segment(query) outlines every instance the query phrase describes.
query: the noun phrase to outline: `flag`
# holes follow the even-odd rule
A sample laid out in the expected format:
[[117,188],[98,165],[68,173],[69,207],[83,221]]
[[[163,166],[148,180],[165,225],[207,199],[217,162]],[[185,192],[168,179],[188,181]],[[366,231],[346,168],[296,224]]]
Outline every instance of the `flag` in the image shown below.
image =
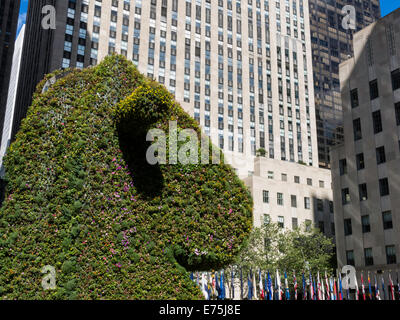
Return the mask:
[[315,284],[315,279],[313,276],[313,289],[314,295],[313,300],[317,300],[318,297],[317,296],[318,292],[317,291],[316,282]]
[[399,274],[397,270],[397,285],[399,297],[400,300],[400,289]]
[[381,278],[382,288],[382,296],[383,300],[386,300],[386,296],[385,287],[384,278],[382,274]]
[[326,270],[325,272],[325,276],[326,292],[326,300],[330,300],[331,298],[331,293],[328,279]]
[[219,280],[218,278],[218,274],[219,273],[215,272],[215,294],[218,300],[220,296],[220,284],[218,280]]
[[317,273],[317,294],[318,300],[323,300],[322,297],[322,293],[320,280],[319,271]]
[[218,299],[220,300],[224,300],[225,298],[225,292],[224,275],[223,271],[221,271],[220,280],[219,288],[218,293]]
[[216,282],[215,275],[213,272],[212,277],[212,283],[211,281],[212,287],[212,296],[215,296],[216,290]]
[[274,300],[273,293],[273,288],[272,279],[270,275],[269,270],[267,275],[268,279],[268,300]]
[[338,300],[338,296],[337,291],[336,280],[334,276],[333,279],[333,286],[334,296],[334,300]]
[[259,284],[260,296],[260,300],[264,300],[265,295],[263,286],[262,277],[261,270],[259,270]]
[[286,270],[284,273],[285,283],[285,294],[286,300],[290,300],[290,295],[287,276]]
[[256,278],[256,274],[254,271],[253,276],[252,283],[252,287],[253,293],[252,291],[252,296],[255,300],[257,297],[257,292],[256,294],[257,286]]
[[376,273],[374,276],[375,282],[375,296],[376,300],[381,300],[380,294],[379,287],[376,277]]
[[338,294],[339,294],[338,300],[343,300],[342,282],[341,274],[339,271],[338,283],[339,281],[339,290]]
[[297,289],[297,285],[298,287],[297,282],[296,276],[294,271],[293,277],[294,275],[294,299],[296,300],[298,299],[297,294],[298,296]]
[[264,298],[265,300],[269,300],[268,293],[268,281],[267,274],[265,274],[264,285]]
[[354,274],[355,280],[354,278],[356,288],[355,297],[356,300],[359,300],[359,289],[357,277],[356,273]]
[[194,272],[190,273],[190,278],[193,282],[194,281],[194,277],[193,273]]
[[202,274],[201,279],[201,290],[206,300],[209,300],[209,294],[208,285],[207,281],[206,276],[203,272]]
[[310,300],[314,300],[314,295],[313,282],[311,272],[310,270],[309,279],[310,295]]
[[361,271],[361,283],[362,293],[363,299],[365,302],[366,298],[365,289],[363,277],[363,273]]
[[307,300],[307,289],[306,282],[304,274],[304,271],[302,274],[303,291],[303,300]]
[[368,281],[369,293],[369,297],[371,301],[373,299],[372,290],[371,283],[370,274],[368,271]]
[[282,294],[281,285],[281,281],[280,277],[279,272],[280,271],[276,270],[276,284],[277,298],[278,300],[282,300]]
[[[391,271],[389,271],[389,283],[391,294],[391,299],[394,300],[395,300],[394,287],[394,286],[391,276]],[[390,295],[389,298],[390,300]]]
[[253,295],[253,286],[251,278],[252,278],[252,273],[250,269],[250,275],[248,275],[248,300],[252,300],[253,296],[252,293]]
[[332,277],[329,278],[330,295],[330,300],[335,300],[333,289],[333,286]]
[[321,286],[322,296],[322,300],[326,300],[325,287],[324,282],[324,280],[321,275]]

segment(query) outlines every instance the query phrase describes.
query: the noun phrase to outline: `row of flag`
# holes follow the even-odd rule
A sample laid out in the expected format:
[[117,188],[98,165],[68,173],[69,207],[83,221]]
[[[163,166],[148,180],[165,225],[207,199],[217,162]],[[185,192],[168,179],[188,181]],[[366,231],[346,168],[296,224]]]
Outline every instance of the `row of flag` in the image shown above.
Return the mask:
[[336,276],[328,276],[326,272],[321,277],[319,271],[315,277],[310,272],[307,276],[303,271],[301,278],[300,289],[295,272],[293,275],[293,281],[290,288],[287,272],[283,272],[283,283],[278,269],[274,276],[269,272],[262,272],[260,269],[257,273],[251,271],[245,275],[240,269],[239,279],[235,278],[233,269],[230,274],[226,275],[225,271],[213,272],[201,272],[191,273],[190,277],[200,288],[206,300],[210,300],[214,299],[221,300],[227,299],[246,300],[400,300],[400,291],[399,274],[397,271],[397,284],[394,283],[391,272],[389,272],[389,282],[386,287],[383,275],[381,275],[380,284],[375,273],[372,280],[369,272],[365,280],[362,272],[360,276],[361,283],[360,287],[354,274],[353,291],[350,286],[343,283],[341,272]]

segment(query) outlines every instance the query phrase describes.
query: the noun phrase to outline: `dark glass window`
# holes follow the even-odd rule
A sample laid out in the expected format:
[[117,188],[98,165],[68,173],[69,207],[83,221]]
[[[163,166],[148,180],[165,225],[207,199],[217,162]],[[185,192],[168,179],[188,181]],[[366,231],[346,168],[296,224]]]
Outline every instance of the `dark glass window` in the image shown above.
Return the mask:
[[363,153],[361,153],[356,155],[356,160],[357,170],[361,170],[365,168],[364,156]]
[[393,245],[388,245],[390,246],[386,246],[386,252],[387,264],[396,264],[397,259],[396,258],[396,253],[395,246]]
[[365,264],[366,266],[370,266],[374,264],[372,250],[372,248],[365,248],[364,251]]
[[370,99],[373,100],[379,97],[378,83],[376,79],[372,81],[371,80],[369,84],[370,90]]
[[379,180],[380,194],[381,196],[385,196],[389,195],[389,186],[387,177]]
[[395,111],[396,123],[399,127],[400,123],[400,102],[399,102],[395,104]]
[[350,201],[350,197],[349,190],[348,188],[344,188],[343,190],[342,188],[342,204],[344,205],[349,203]]
[[340,175],[343,175],[347,173],[347,163],[346,159],[341,159],[339,162]]
[[364,201],[368,199],[367,188],[367,187],[366,183],[364,183],[359,185],[359,197],[360,201]]
[[400,68],[395,70],[391,72],[392,85],[393,91],[399,89],[400,87]]
[[393,228],[392,215],[391,211],[386,211],[382,213],[383,225],[384,230],[391,229]]
[[372,113],[373,122],[374,134],[376,134],[382,131],[382,121],[381,114],[380,110],[379,110]]
[[385,150],[384,146],[383,146],[376,148],[376,155],[377,163],[378,165],[386,162]]
[[346,252],[346,256],[347,264],[349,265],[353,265],[353,267],[355,263],[354,262],[354,254],[353,250],[349,250],[347,251]]
[[353,124],[354,140],[356,141],[361,139],[362,137],[361,126],[361,122],[360,118],[353,120]]
[[365,215],[361,217],[362,225],[362,231],[363,233],[367,233],[370,232],[370,222],[369,215]]
[[344,230],[345,236],[351,235],[352,233],[352,228],[351,219],[344,219]]
[[350,94],[351,104],[352,108],[354,108],[358,106],[359,106],[358,94],[358,90],[356,89],[352,89],[354,90],[351,90]]

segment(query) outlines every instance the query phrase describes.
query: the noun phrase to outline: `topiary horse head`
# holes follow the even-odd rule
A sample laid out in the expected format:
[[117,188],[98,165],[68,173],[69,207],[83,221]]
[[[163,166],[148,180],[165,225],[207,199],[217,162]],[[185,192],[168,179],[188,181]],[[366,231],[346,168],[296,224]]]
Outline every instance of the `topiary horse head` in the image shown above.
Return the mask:
[[[184,149],[183,154],[199,160],[186,164],[165,162],[177,151],[170,148],[172,135],[190,128],[195,132],[199,141],[205,141],[198,124],[184,112],[165,88],[143,77],[130,62],[121,56],[109,56],[98,66],[78,71],[72,71],[41,92],[46,81],[55,75],[49,75],[39,85],[32,104],[5,159],[7,187],[6,197],[0,212],[0,299],[202,299],[201,292],[189,278],[188,271],[218,269],[232,262],[252,227],[252,201],[249,193],[228,164],[212,164],[213,152],[208,153],[209,163],[204,163],[204,148],[195,152]],[[52,266],[55,276],[55,288],[45,291],[42,282],[48,275],[40,273],[44,266]],[[153,156],[164,161],[148,163],[148,152],[155,142],[160,143],[163,136],[166,142]],[[177,149],[183,148],[187,141],[178,138]],[[148,135],[152,131],[158,133],[165,132],[165,136]],[[212,144],[206,144],[206,150],[213,150]],[[175,125],[175,131],[170,130],[171,123]]]

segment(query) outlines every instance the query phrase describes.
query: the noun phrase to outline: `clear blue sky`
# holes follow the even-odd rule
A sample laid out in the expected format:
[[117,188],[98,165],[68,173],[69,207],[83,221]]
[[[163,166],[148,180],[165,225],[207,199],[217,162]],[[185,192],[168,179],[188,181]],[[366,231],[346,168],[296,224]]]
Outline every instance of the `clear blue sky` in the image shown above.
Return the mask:
[[[393,11],[398,8],[400,8],[400,0],[380,0],[381,6],[381,11],[382,17]],[[21,0],[20,17],[19,15],[18,31],[19,33],[20,28],[25,22],[26,15],[28,4],[28,0]]]

